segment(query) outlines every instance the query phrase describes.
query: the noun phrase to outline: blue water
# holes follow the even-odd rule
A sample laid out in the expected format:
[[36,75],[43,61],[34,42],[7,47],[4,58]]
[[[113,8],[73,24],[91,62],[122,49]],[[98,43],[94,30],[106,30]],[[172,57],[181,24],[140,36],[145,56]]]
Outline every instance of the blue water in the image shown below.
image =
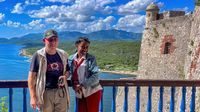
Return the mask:
[[[7,44],[0,44],[0,80],[27,80],[29,67],[30,63],[28,62],[28,58],[20,56],[19,57],[19,52],[20,50],[23,46]],[[14,112],[22,112],[22,98],[23,98],[22,94],[22,90],[21,88],[17,89],[19,88],[13,90],[13,108]],[[103,95],[104,100],[103,105],[104,103],[104,112],[111,112],[112,87],[107,87],[105,88],[104,89],[104,97]],[[124,77],[129,77],[127,76],[122,75],[118,74],[115,74],[101,73],[100,76],[101,79],[116,79]],[[74,93],[72,89],[70,87],[71,106],[71,112],[73,112],[74,108]],[[7,88],[5,89],[0,89],[0,97],[2,97],[6,96],[8,101],[8,90]],[[28,112],[32,112],[34,111],[30,108],[29,101],[29,92],[27,96],[28,99],[27,104]]]

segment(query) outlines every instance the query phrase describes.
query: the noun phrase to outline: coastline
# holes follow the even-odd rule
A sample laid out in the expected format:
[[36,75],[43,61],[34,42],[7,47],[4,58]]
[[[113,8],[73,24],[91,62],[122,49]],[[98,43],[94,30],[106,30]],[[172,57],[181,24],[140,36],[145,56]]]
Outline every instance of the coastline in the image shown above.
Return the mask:
[[103,69],[99,70],[104,73],[108,73],[117,74],[127,75],[132,76],[137,76],[138,74],[138,72],[136,71],[124,71],[112,70],[114,71],[104,70],[105,69],[101,70]]
[[[136,71],[123,71],[125,70],[120,71],[116,70],[111,71],[109,70],[101,69],[100,72],[106,73],[119,74],[123,75],[136,76],[138,75],[138,72]],[[25,49],[21,49],[19,53],[20,56],[24,56],[30,58],[31,60],[32,55],[29,54]]]
[[30,58],[33,56],[29,54],[28,54],[26,50],[25,49],[21,49],[19,53],[20,56],[24,56]]

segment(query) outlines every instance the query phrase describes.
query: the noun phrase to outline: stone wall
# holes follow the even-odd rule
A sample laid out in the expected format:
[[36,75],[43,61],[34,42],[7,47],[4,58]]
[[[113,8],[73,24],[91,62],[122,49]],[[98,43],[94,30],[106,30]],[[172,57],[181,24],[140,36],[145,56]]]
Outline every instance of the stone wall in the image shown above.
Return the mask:
[[194,19],[193,20],[191,30],[190,40],[190,44],[188,44],[188,52],[190,52],[190,55],[187,56],[187,58],[185,66],[186,71],[187,75],[186,79],[198,79],[196,78],[200,79],[200,77],[199,73],[197,73],[200,68],[199,62],[200,48],[200,14],[199,16],[200,12],[200,6],[196,6],[193,16]]
[[[184,75],[184,70],[185,58],[188,53],[187,52],[188,43],[190,35],[191,27],[191,15],[187,15],[187,16],[176,17],[168,19],[159,20],[157,21],[153,21],[149,29],[145,29],[143,36],[141,47],[140,57],[139,68],[140,73],[139,78],[158,79],[183,79],[185,74]],[[169,54],[163,54],[163,48],[166,42],[171,42],[171,46]]]
[[[150,22],[149,27],[144,30],[143,35],[140,53],[139,65],[138,78],[147,79],[200,79],[200,6],[196,5],[195,10],[193,14],[182,16],[170,18],[166,19],[166,18],[159,20]],[[133,87],[129,89],[129,112],[135,112],[135,93],[137,88]],[[141,89],[140,104],[140,111],[145,112],[147,107],[146,108],[147,102],[147,87]],[[121,112],[122,109],[123,111],[124,89],[119,87],[117,95],[117,112]],[[158,112],[157,108],[159,95],[159,88],[153,88],[152,97],[152,112]],[[164,97],[164,112],[169,112],[170,88],[165,88]],[[175,110],[176,112],[180,111],[180,103],[182,94],[181,93],[181,88],[176,88],[175,105]],[[186,112],[189,112],[190,104],[191,92],[191,88],[187,87],[186,106]],[[200,89],[197,87],[196,94],[196,102],[200,102]],[[200,112],[200,103],[196,103],[195,112]],[[165,46],[168,44],[168,47]]]
[[[187,53],[187,49],[190,38],[191,24],[191,15],[186,15],[188,16],[175,17],[173,18],[154,21],[151,23],[149,28],[144,30],[142,41],[140,55],[139,70],[140,74],[137,78],[148,79],[185,79],[184,66]],[[141,87],[141,92],[140,102],[141,108],[141,112],[145,112],[147,107],[147,98],[148,88]],[[152,112],[156,112],[157,110],[158,101],[159,95],[159,88],[155,87],[153,88],[152,99]],[[124,97],[123,88],[119,88],[118,90],[117,101],[117,112],[121,112],[119,111],[122,110],[123,106],[123,102],[122,102]],[[129,101],[129,112],[135,112],[135,89],[133,86],[133,88],[129,90],[129,94],[132,93],[129,96],[129,100],[132,100],[131,104]],[[170,93],[170,88],[165,88],[164,97],[164,111],[169,111]],[[180,92],[179,88],[176,88],[176,96],[177,100],[175,105],[179,105],[176,107],[179,107],[180,102],[179,97],[181,96],[179,90]],[[164,55],[165,45],[167,42],[171,44],[171,46],[168,53]]]
[[[193,18],[192,22],[190,38],[190,44],[188,44],[188,52],[190,52],[190,55],[187,56],[185,66],[185,72],[187,73],[186,78],[187,79],[195,80],[199,80],[200,78],[200,6],[196,6],[193,14]],[[199,87],[196,91],[196,107],[195,112],[200,112],[200,91]],[[187,98],[188,96],[187,103],[188,105],[190,99],[189,99],[191,92],[188,92]],[[186,111],[188,111],[189,108],[188,107]]]
[[172,17],[183,16],[185,15],[185,12],[183,11],[168,11],[163,13],[163,17],[164,19],[168,19]]
[[[139,70],[139,74],[138,78],[147,79],[184,79],[185,77],[184,67],[186,56],[188,51],[187,47],[190,39],[191,23],[191,15],[186,15],[188,16],[175,17],[173,18],[154,21],[150,23],[150,27],[144,30],[143,35],[140,53]],[[141,87],[141,92],[140,102],[141,108],[141,112],[145,112],[147,107],[147,98],[148,88]],[[131,87],[129,91],[129,112],[135,112],[135,87]],[[158,101],[159,95],[159,88],[154,87],[153,89],[152,98],[152,112],[156,112],[157,110]],[[120,112],[120,110],[123,110],[123,104],[124,92],[123,94],[124,89],[119,87],[117,95],[117,112]],[[165,88],[164,97],[164,111],[169,111],[170,93],[170,88]],[[180,101],[180,92],[179,88],[176,88],[176,96],[177,100],[175,105],[179,105],[176,107],[179,107]],[[168,54],[164,54],[165,47],[165,43],[167,43],[167,42],[171,43]]]

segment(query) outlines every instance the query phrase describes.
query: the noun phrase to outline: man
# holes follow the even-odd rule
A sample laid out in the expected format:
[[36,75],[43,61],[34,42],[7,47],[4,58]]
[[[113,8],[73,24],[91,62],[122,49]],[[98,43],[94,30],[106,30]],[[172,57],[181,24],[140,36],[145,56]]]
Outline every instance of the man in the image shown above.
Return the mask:
[[69,111],[69,92],[68,88],[67,81],[66,81],[69,75],[69,69],[67,61],[67,54],[62,50],[57,48],[58,46],[58,35],[56,31],[51,29],[50,29],[46,31],[44,35],[43,42],[45,45],[45,47],[39,50],[33,55],[32,60],[30,67],[28,79],[28,85],[30,92],[30,103],[31,107],[35,110],[36,108],[43,112],[64,112]]

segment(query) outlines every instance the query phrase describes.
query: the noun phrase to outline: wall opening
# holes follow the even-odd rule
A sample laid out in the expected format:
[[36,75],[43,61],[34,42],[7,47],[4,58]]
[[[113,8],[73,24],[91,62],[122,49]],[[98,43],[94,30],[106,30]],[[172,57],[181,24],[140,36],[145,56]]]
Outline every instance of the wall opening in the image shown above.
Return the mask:
[[174,42],[176,41],[173,36],[174,35],[165,35],[163,39],[162,38],[162,43],[160,47],[161,54],[172,54],[173,53],[175,49]]
[[149,18],[151,16],[149,12],[147,15]]
[[164,50],[164,54],[169,54],[170,53],[170,49],[172,44],[170,42],[166,42],[165,45]]

